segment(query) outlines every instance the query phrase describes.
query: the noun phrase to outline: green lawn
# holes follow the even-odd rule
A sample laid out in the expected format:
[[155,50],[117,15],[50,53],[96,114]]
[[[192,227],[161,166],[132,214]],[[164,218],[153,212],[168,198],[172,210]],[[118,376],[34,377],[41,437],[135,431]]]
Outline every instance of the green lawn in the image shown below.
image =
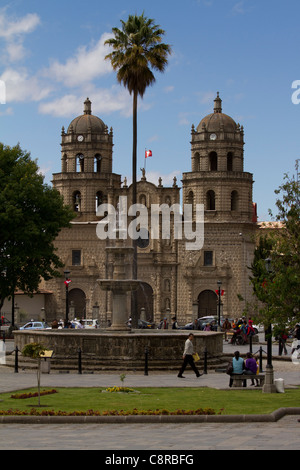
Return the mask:
[[[178,409],[193,410],[200,408],[213,408],[217,414],[221,411],[225,415],[240,414],[268,414],[281,407],[300,407],[300,389],[288,390],[283,394],[264,394],[259,390],[236,390],[225,391],[206,388],[138,388],[139,394],[117,393],[102,393],[102,388],[56,388],[58,393],[41,397],[42,409],[71,412],[76,411],[97,410],[101,412],[108,410],[148,410],[165,409],[169,411],[174,411]],[[16,409],[29,411],[32,407],[37,407],[38,398],[16,399],[11,398],[12,393],[0,394],[0,410]],[[23,393],[36,392],[36,389],[26,389]]]

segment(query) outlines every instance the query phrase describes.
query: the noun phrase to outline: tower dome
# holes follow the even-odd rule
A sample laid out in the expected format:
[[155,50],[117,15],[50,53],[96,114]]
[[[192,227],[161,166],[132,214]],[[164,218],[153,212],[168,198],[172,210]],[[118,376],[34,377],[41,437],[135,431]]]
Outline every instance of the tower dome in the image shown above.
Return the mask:
[[235,132],[237,128],[237,124],[231,117],[227,115],[222,112],[222,101],[219,96],[219,92],[217,92],[217,96],[214,102],[214,112],[208,115],[202,119],[197,128],[197,132],[201,132],[205,129],[208,132],[218,132],[222,130],[225,132]]
[[84,114],[73,119],[68,128],[67,134],[72,131],[76,134],[83,134],[89,132],[89,130],[94,134],[99,133],[103,133],[106,127],[103,121],[99,117],[92,115],[91,106],[91,102],[88,97],[84,103]]

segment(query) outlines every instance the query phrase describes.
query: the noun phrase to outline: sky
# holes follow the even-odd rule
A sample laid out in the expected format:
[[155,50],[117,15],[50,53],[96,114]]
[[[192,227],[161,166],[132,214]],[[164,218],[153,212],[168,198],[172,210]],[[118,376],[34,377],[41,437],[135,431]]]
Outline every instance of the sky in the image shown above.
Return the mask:
[[295,161],[300,158],[300,63],[299,56],[300,30],[299,26],[300,0],[178,0],[154,0],[147,2],[140,0],[91,0],[84,2],[77,0],[0,0],[0,142],[12,146],[18,143],[36,159],[47,183],[51,182],[52,174],[61,172],[61,129],[68,126],[73,118],[83,113],[83,103],[88,96],[92,102],[92,112],[101,118],[114,133],[114,172],[131,179],[132,138],[132,98],[124,87],[119,84],[109,62],[103,59],[110,49],[103,42],[112,35],[112,27],[121,27],[121,20],[126,21],[130,14],[144,14],[165,30],[164,42],[171,45],[172,51],[165,73],[155,72],[156,81],[139,101],[138,118],[138,168],[144,166],[145,149],[151,149],[153,157],[147,160],[147,179],[157,184],[160,175],[164,186],[171,185],[175,176],[180,180],[183,172],[191,171],[191,126],[198,125],[202,118],[213,111],[213,101],[218,90],[223,101],[223,112],[245,127],[245,159],[244,170],[254,174],[254,201],[258,206],[259,221],[270,220],[269,208],[276,214],[276,196],[274,192],[283,182],[284,174],[295,175]]

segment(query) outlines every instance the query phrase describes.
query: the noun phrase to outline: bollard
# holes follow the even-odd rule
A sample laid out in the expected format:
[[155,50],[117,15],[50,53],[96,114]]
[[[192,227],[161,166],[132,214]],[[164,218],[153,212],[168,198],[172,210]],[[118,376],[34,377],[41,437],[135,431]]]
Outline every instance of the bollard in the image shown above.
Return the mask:
[[263,350],[261,346],[259,352],[260,352],[259,357],[259,368],[262,373],[263,371],[263,367],[262,356]]
[[208,356],[208,352],[206,347],[205,346],[204,355],[204,368],[203,373],[206,374],[207,374],[207,368]]
[[149,350],[147,346],[145,349],[145,362],[144,375],[147,376],[148,376],[148,360]]
[[253,351],[252,345],[253,347],[252,335],[250,335],[249,337],[249,341],[250,349],[249,351],[252,355]]
[[17,373],[18,373],[18,348],[16,345],[15,352],[15,367],[14,372]]
[[82,359],[81,348],[78,348],[78,374],[82,374]]

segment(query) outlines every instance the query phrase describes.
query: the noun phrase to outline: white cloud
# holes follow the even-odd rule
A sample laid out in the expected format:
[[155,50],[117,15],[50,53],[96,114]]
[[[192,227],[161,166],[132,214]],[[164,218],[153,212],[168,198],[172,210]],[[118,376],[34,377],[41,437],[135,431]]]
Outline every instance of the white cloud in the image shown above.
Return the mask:
[[9,103],[14,102],[18,102],[39,101],[47,97],[52,90],[51,86],[43,84],[37,77],[33,76],[29,76],[25,68],[17,70],[12,68],[7,68],[3,73],[0,78],[0,79],[4,81],[6,85],[6,102]]
[[22,18],[13,20],[7,17],[5,13],[5,8],[0,9],[0,37],[7,39],[5,40],[10,40],[17,36],[18,36],[30,33],[35,30],[40,23],[40,19],[38,15],[33,13],[28,14]]
[[82,46],[78,48],[74,56],[70,58],[63,64],[58,61],[54,60],[48,69],[44,70],[43,74],[60,82],[69,87],[74,87],[82,85],[87,82],[111,72],[112,68],[109,61],[104,59],[109,52],[108,46],[104,45],[105,40],[112,36],[107,33],[104,33],[96,44],[94,44],[89,48],[86,46]]
[[32,33],[40,23],[40,19],[38,15],[33,13],[25,15],[23,18],[13,19],[9,18],[6,14],[6,9],[3,7],[0,11],[0,38],[4,42],[1,46],[2,63],[13,63],[22,60],[27,54],[27,52],[23,45],[26,35]]
[[6,51],[7,49],[8,58],[9,62],[16,62],[22,59],[23,59],[26,54],[25,48],[24,47],[22,43],[9,43],[7,46]]
[[83,108],[83,103],[88,95],[92,102],[92,114],[109,114],[118,111],[125,116],[131,115],[132,99],[127,91],[118,87],[112,87],[112,89],[97,89],[92,87],[86,90],[85,94],[81,91],[76,94],[67,94],[62,97],[50,102],[40,104],[39,108],[39,112],[43,114],[49,114],[53,116],[64,117],[69,117],[82,114]]

